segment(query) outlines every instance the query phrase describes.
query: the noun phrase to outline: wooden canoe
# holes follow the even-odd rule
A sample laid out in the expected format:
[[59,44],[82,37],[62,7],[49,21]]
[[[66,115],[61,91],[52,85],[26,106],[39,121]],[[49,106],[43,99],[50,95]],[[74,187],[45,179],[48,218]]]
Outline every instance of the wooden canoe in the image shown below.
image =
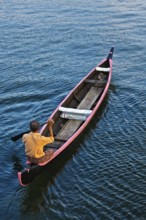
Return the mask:
[[[53,148],[54,153],[52,157],[47,162],[40,164],[34,165],[22,170],[21,172],[18,172],[18,178],[21,185],[24,186],[28,184],[41,174],[44,170],[48,170],[57,163],[58,159],[64,156],[64,154],[70,147],[81,134],[87,126],[98,110],[100,106],[104,99],[109,87],[111,81],[112,71],[112,59],[114,48],[112,47],[107,57],[85,76],[57,107],[50,117],[55,121],[53,128],[55,139],[54,143],[47,146],[48,150]],[[40,133],[45,136],[49,136],[48,128],[45,124],[41,129]]]

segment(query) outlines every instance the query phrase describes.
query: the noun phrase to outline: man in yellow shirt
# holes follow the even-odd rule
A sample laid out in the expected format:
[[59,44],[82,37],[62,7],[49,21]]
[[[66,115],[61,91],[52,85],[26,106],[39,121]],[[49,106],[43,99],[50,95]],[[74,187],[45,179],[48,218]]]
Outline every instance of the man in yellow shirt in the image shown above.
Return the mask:
[[51,158],[53,154],[53,150],[51,150],[44,152],[44,149],[43,149],[45,145],[50,143],[54,142],[54,137],[52,127],[54,123],[54,122],[51,118],[49,121],[48,119],[48,124],[47,124],[50,135],[49,137],[42,136],[39,132],[39,123],[36,121],[34,121],[30,122],[30,126],[31,132],[23,135],[22,140],[24,142],[25,146],[25,152],[28,159],[31,163],[43,163]]

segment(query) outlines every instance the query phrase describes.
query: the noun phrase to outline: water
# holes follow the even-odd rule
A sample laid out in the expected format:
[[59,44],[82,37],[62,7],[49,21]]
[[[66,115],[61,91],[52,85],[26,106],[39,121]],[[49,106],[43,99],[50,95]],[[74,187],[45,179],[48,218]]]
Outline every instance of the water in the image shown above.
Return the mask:
[[[10,0],[1,1],[0,18],[0,81],[1,148],[0,209],[1,219],[24,219],[71,220],[82,219],[111,220],[146,220],[146,91],[146,75],[145,71],[146,55],[146,42],[145,38],[146,32],[146,4],[144,0],[126,1],[114,0],[110,1],[64,0],[60,1],[34,0],[8,1]],[[111,46],[115,47],[113,62],[113,73],[111,85],[106,98],[98,114],[78,143],[75,152],[68,158],[64,159],[63,163],[50,180],[49,173],[45,173],[28,187],[20,187],[17,178],[17,173],[25,164],[24,148],[21,141],[11,142],[10,137],[27,130],[29,121],[35,118],[43,123],[64,97],[91,69],[107,55]]]

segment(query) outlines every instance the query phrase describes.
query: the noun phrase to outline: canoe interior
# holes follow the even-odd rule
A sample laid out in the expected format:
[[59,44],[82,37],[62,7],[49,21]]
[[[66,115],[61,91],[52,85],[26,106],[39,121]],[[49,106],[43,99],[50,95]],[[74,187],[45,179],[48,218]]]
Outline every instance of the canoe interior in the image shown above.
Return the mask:
[[[79,109],[84,109],[93,110],[101,96],[104,90],[108,80],[109,74],[109,72],[97,71],[96,68],[88,75],[87,76],[71,93],[63,102],[61,106],[63,107]],[[53,126],[53,128],[55,139],[54,143],[48,146],[52,147],[52,149],[54,145],[54,151],[55,151],[67,141],[80,127],[84,122],[84,121],[79,120],[67,119],[60,117],[61,113],[59,110],[53,115],[53,118],[55,122]],[[109,68],[110,66],[108,58],[107,60],[100,65],[100,67]],[[42,135],[47,136],[49,136],[48,128],[46,127],[43,132]]]

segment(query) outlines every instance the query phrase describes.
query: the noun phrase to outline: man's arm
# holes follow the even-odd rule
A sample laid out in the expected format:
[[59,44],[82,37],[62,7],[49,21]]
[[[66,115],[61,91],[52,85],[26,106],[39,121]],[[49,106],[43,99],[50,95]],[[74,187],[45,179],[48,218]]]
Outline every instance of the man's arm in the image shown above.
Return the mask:
[[53,126],[54,122],[52,119],[49,119],[48,122],[48,128],[50,135],[50,136],[54,137],[52,126]]

